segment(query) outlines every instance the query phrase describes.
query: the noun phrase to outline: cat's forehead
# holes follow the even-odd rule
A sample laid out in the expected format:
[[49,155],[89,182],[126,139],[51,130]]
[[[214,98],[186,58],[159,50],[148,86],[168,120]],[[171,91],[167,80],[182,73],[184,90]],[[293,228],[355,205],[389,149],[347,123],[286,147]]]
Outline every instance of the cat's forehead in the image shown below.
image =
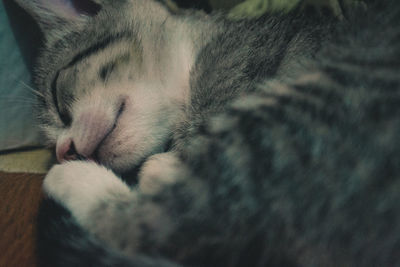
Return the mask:
[[[47,41],[37,62],[37,69],[36,67],[37,78],[36,83],[40,90],[45,90],[49,88],[49,80],[52,80],[57,73],[57,71],[69,69],[79,65],[86,64],[92,60],[94,55],[102,53],[105,54],[108,52],[108,48],[119,43],[128,43],[137,44],[137,38],[133,29],[127,27],[128,21],[120,16],[115,16],[110,20],[103,16],[95,19],[84,25],[80,25],[74,28],[68,27],[59,30],[59,34]],[[107,19],[110,23],[106,23]]]
[[97,83],[104,84],[116,76],[123,79],[122,74],[132,76],[131,72],[138,72],[142,61],[140,51],[140,47],[135,40],[130,34],[123,34],[121,35],[110,35],[109,38],[95,42],[86,49],[72,57],[69,63],[58,70],[57,81],[62,84],[65,90],[70,90],[81,91],[88,87],[94,87]]
[[[144,30],[148,31],[154,23],[149,23],[149,21],[164,21],[168,13],[159,3],[151,1],[141,0],[98,0],[94,1],[102,7],[95,15],[83,15],[85,14],[72,15],[68,12],[61,11],[52,5],[48,6],[43,6],[46,2],[53,3],[51,0],[42,0],[44,1],[33,0],[30,2],[23,0],[17,0],[28,10],[37,17],[37,20],[45,34],[46,43],[38,60],[36,71],[36,86],[40,89],[45,90],[49,88],[50,82],[55,76],[57,71],[64,68],[85,57],[95,51],[100,51],[111,43],[118,42],[123,39],[128,39],[135,43],[140,40]],[[60,2],[63,10],[68,10],[71,8]],[[137,29],[141,28],[142,32]],[[73,13],[77,13],[75,9]]]

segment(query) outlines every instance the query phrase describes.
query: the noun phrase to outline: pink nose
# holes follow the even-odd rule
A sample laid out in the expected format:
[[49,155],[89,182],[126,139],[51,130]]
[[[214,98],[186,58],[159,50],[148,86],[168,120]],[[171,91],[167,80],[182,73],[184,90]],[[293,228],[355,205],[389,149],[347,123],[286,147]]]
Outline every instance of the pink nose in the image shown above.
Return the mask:
[[68,139],[59,144],[57,144],[56,149],[56,156],[59,163],[61,163],[65,161],[79,160],[83,160],[83,159],[91,161],[96,161],[95,157],[92,155],[83,155],[78,153],[74,143],[72,139]]
[[60,163],[64,161],[75,160],[78,158],[78,154],[76,151],[74,143],[72,139],[68,139],[57,145],[56,149],[56,153],[57,159]]

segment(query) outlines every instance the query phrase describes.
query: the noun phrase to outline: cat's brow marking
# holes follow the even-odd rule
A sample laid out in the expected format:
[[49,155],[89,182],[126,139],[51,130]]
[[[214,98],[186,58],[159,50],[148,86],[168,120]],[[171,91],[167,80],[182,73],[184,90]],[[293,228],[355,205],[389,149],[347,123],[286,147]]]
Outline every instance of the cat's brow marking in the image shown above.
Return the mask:
[[99,75],[102,80],[102,81],[106,81],[108,77],[112,72],[115,68],[116,67],[116,63],[117,62],[113,61],[106,64],[100,68]]
[[131,39],[132,37],[131,33],[127,32],[121,32],[107,37],[103,39],[84,50],[78,54],[63,68],[61,69],[65,69],[74,65],[78,63],[84,59],[89,57],[105,49],[112,44],[125,39]]
[[119,56],[105,64],[99,69],[99,77],[103,80],[101,81],[106,82],[111,73],[115,70],[116,67],[122,63],[127,62],[129,62],[130,57],[131,56],[127,53]]

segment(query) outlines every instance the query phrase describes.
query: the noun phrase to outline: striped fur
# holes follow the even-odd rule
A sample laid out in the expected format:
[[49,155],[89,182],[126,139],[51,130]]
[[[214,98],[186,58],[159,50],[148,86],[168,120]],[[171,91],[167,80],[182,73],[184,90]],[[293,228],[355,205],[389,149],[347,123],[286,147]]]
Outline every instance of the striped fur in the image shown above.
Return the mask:
[[[139,185],[130,187],[108,170],[93,163],[76,161],[55,166],[45,179],[44,188],[49,197],[43,204],[39,220],[39,252],[44,265],[51,266],[400,266],[400,260],[400,69],[400,4],[396,1],[381,1],[370,5],[370,11],[355,10],[346,22],[325,21],[296,14],[269,16],[256,21],[231,22],[218,15],[186,14],[171,18],[161,6],[150,1],[95,1],[104,6],[97,15],[80,16],[76,22],[64,21],[55,28],[42,27],[47,33],[47,45],[38,64],[37,86],[48,95],[41,111],[43,124],[53,144],[76,127],[80,101],[89,106],[104,107],[98,111],[118,118],[103,147],[135,123],[134,106],[148,111],[149,118],[162,117],[152,127],[134,128],[139,132],[145,130],[145,149],[119,155],[118,145],[103,158],[99,154],[99,162],[116,172],[131,171],[144,161],[138,173]],[[155,80],[165,81],[158,99],[131,93],[144,82],[152,95]],[[115,96],[142,97],[145,105],[127,101],[121,112]],[[184,64],[190,69],[189,81],[178,75],[171,81],[166,78],[176,73],[185,74]],[[131,149],[132,135],[121,146]],[[153,140],[147,137],[160,132],[164,133]],[[132,8],[132,17],[126,17],[125,10]],[[123,90],[125,84],[134,84],[133,89]],[[123,161],[109,160],[113,157],[125,157]],[[164,108],[152,107],[151,100]]]

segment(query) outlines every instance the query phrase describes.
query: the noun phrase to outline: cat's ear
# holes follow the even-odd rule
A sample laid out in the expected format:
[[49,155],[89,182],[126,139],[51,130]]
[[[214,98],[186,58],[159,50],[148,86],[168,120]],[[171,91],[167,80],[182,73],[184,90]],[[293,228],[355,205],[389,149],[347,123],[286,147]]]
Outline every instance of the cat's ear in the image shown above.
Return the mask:
[[103,1],[93,0],[95,1],[89,0],[15,0],[18,4],[30,14],[37,22],[45,34],[55,28],[62,26],[62,24],[73,24],[82,23],[90,17],[96,15],[101,9],[100,3]]

